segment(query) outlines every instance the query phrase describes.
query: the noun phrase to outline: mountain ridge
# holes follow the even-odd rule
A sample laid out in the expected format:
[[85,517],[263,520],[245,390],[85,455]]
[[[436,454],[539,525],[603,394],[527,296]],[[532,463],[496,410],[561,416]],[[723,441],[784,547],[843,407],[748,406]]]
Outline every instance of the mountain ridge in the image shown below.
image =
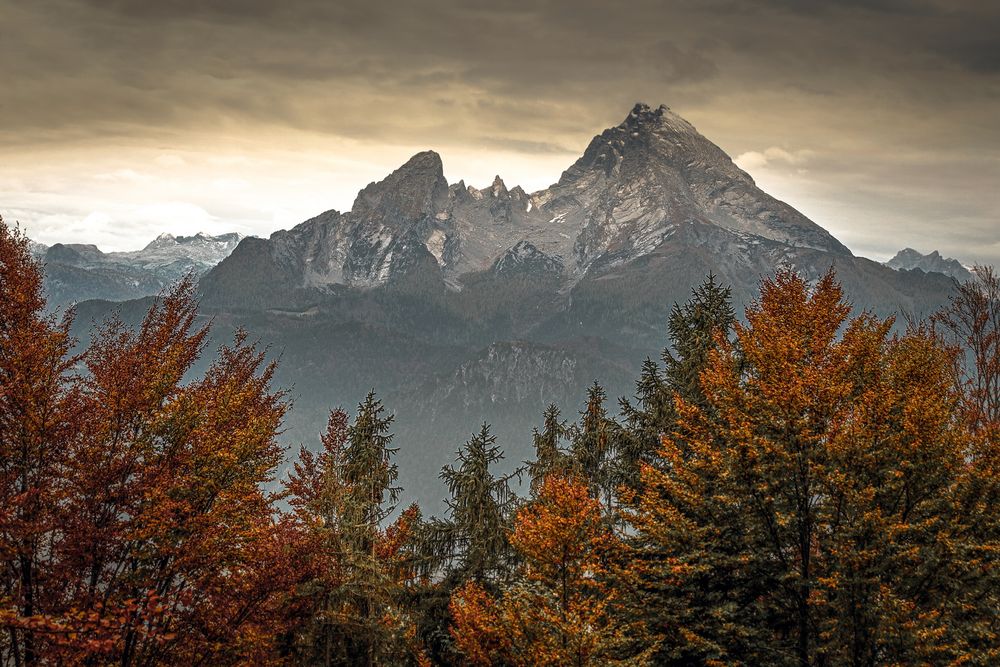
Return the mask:
[[50,246],[32,241],[30,245],[32,254],[45,264],[44,281],[51,305],[63,305],[93,298],[123,300],[155,295],[183,276],[191,273],[198,277],[211,269],[228,256],[245,237],[234,232],[214,236],[201,232],[191,236],[176,236],[164,232],[139,250],[103,252],[94,244],[57,243]]
[[[375,386],[398,416],[399,463],[412,477],[401,481],[417,500],[436,503],[435,476],[464,438],[483,421],[490,423],[513,463],[530,457],[529,426],[541,419],[544,392],[569,416],[576,411],[590,381],[602,380],[610,396],[630,396],[644,358],[657,358],[665,342],[665,324],[673,303],[683,303],[708,273],[730,287],[736,312],[756,298],[759,280],[786,266],[814,281],[833,268],[857,311],[919,319],[947,303],[955,282],[941,273],[895,270],[854,254],[822,227],[763,191],[725,153],[668,108],[638,105],[617,125],[598,134],[553,185],[530,194],[498,177],[483,189],[445,181],[440,155],[431,151],[419,152],[383,179],[361,189],[350,212],[329,210],[268,238],[247,238],[199,281],[202,313],[215,322],[214,341],[223,342],[239,329],[249,331],[279,360],[275,383],[290,390],[295,403],[286,423],[288,438],[313,445],[331,407],[353,405]],[[110,305],[87,307],[91,315],[114,307]],[[564,391],[534,392],[568,384]]]
[[955,258],[944,258],[937,250],[925,255],[911,248],[903,248],[892,258],[885,263],[886,266],[895,270],[912,270],[917,269],[927,272],[937,272],[953,278],[960,282],[964,282],[972,278],[972,272]]
[[[696,220],[721,227],[733,233],[848,256],[852,253],[818,224],[760,190],[749,175],[733,163],[732,159],[664,105],[654,109],[640,102],[621,123],[595,137],[581,156],[552,186],[529,194],[519,187],[508,190],[499,175],[487,189],[446,183],[441,157],[434,151],[419,152],[386,177],[361,189],[350,212],[327,211],[290,229],[271,234],[271,263],[297,276],[290,289],[325,290],[337,285],[366,288],[383,285],[432,257],[447,288],[461,289],[461,275],[485,270],[521,243],[526,243],[563,269],[568,284],[578,282],[594,266],[626,263],[652,251],[682,224]],[[210,301],[226,302],[212,293],[217,276],[209,275],[205,288]],[[229,267],[226,260],[212,273],[225,272]],[[239,262],[239,251],[228,262]]]

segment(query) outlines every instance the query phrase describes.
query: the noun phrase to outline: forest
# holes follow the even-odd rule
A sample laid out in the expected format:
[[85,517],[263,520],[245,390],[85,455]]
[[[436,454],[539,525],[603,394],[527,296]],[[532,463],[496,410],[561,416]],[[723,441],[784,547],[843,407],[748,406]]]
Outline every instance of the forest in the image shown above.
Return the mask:
[[[738,317],[727,288],[711,275],[668,317],[662,358],[646,360],[632,397],[615,402],[596,381],[576,416],[546,409],[533,435],[534,457],[510,475],[497,472],[504,454],[488,424],[469,424],[470,437],[440,474],[443,516],[426,516],[418,506],[401,507],[392,412],[373,392],[350,412],[333,408],[322,440],[288,452],[280,439],[289,397],[272,382],[275,366],[247,332],[219,350],[209,350],[193,280],[183,280],[158,299],[138,328],[111,318],[82,350],[70,333],[73,314],[47,311],[41,272],[21,231],[0,221],[0,664],[31,665],[989,665],[1000,659],[1000,277],[980,266],[944,309],[926,321],[905,323],[854,312],[832,270],[816,282],[785,269],[761,281],[758,298]],[[213,361],[203,374],[189,372],[207,354]]]

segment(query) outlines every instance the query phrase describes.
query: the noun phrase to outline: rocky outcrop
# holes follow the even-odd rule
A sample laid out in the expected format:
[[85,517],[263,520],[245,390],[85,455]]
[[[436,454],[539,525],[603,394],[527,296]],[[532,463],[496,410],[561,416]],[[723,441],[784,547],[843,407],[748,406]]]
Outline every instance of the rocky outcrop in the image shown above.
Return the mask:
[[969,280],[972,276],[971,272],[956,259],[942,257],[937,250],[925,255],[911,248],[905,248],[897,253],[892,259],[885,263],[887,267],[897,270],[911,270],[918,269],[924,272],[934,272],[943,274],[962,282]]

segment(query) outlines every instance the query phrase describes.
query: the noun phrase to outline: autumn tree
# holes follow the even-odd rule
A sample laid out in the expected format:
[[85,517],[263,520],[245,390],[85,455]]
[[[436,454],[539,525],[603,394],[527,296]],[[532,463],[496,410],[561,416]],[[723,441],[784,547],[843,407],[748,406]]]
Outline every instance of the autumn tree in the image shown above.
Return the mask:
[[344,633],[334,614],[337,592],[344,576],[342,558],[345,547],[340,523],[346,488],[340,473],[343,464],[344,448],[348,438],[349,418],[345,411],[337,409],[330,413],[326,430],[321,437],[321,449],[317,454],[303,445],[286,482],[288,500],[297,529],[297,561],[304,575],[287,610],[299,620],[292,625],[287,652],[298,662],[331,665]]
[[[67,537],[59,547],[63,565],[73,583],[66,589],[76,601],[114,615],[139,603],[148,606],[145,614],[129,612],[111,653],[123,664],[157,664],[214,655],[214,662],[260,659],[258,642],[269,642],[273,617],[261,614],[281,591],[287,558],[277,558],[284,548],[274,516],[274,498],[263,489],[271,483],[284,454],[275,437],[286,408],[282,394],[269,389],[275,367],[239,333],[233,346],[224,346],[200,379],[180,384],[202,351],[207,330],[193,330],[196,312],[192,283],[182,283],[149,313],[136,333],[114,320],[99,331],[85,357],[88,373],[80,379],[84,418],[67,476],[73,485],[65,503]],[[248,655],[235,648],[245,641]]]
[[300,521],[312,534],[312,553],[303,554],[315,565],[312,577],[301,589],[309,610],[296,632],[297,651],[305,664],[342,665],[371,665],[418,660],[421,650],[416,642],[413,622],[402,605],[404,587],[414,575],[408,548],[420,515],[415,507],[407,509],[392,523],[387,522],[395,510],[399,492],[391,429],[392,418],[372,391],[359,405],[357,415],[349,426],[343,412],[333,411],[319,456],[303,450],[289,482],[290,501]]
[[994,430],[1000,427],[1000,278],[992,267],[976,266],[970,281],[959,285],[948,306],[933,316],[932,321],[938,331],[961,350],[962,354],[956,355],[956,379],[962,388],[963,406],[969,425],[974,431]]
[[760,301],[746,310],[747,325],[734,324],[736,340],[710,353],[699,384],[705,401],[678,399],[678,424],[663,440],[659,464],[643,467],[641,488],[630,517],[637,533],[627,585],[635,592],[635,608],[666,641],[658,660],[666,664],[725,663],[792,665],[973,662],[989,662],[997,643],[982,631],[984,618],[973,619],[986,592],[982,546],[971,540],[955,496],[966,472],[967,438],[956,417],[957,399],[950,379],[951,353],[926,331],[919,328],[901,337],[890,337],[891,322],[864,315],[848,321],[849,308],[831,272],[812,287],[794,272],[784,271],[762,284]]
[[524,562],[518,581],[496,598],[471,581],[457,592],[451,601],[455,642],[471,665],[573,665],[642,664],[645,656],[634,624],[623,622],[613,614],[618,595],[608,583],[608,573],[621,549],[619,540],[609,529],[601,503],[590,495],[587,484],[569,477],[552,475],[546,478],[536,499],[519,512],[510,540]]
[[27,238],[16,228],[11,229],[0,218],[0,564],[0,622],[4,628],[0,641],[0,663],[33,665],[40,661],[41,645],[30,623],[52,621],[50,598],[59,594],[50,587],[45,569],[51,557],[51,537],[59,529],[57,507],[64,489],[61,477],[67,456],[67,444],[72,435],[68,373],[76,361],[69,356],[71,313],[59,321],[45,313],[41,271],[30,255]]
[[974,546],[968,555],[976,557],[975,566],[968,568],[962,587],[980,592],[968,602],[967,612],[960,621],[970,638],[976,637],[980,645],[994,647],[988,657],[995,659],[1000,626],[992,610],[1000,608],[1000,553],[995,549],[1000,543],[1000,278],[992,267],[976,266],[971,280],[959,286],[948,307],[932,317],[934,329],[947,343],[955,347],[954,381],[960,398],[961,416],[969,431],[969,449],[966,455],[965,474],[958,489],[960,525],[964,527],[964,540]]
[[16,573],[17,579],[4,584],[2,621],[7,641],[2,649],[13,664],[78,663],[141,665],[210,661],[217,665],[276,660],[274,641],[280,601],[292,572],[284,532],[288,526],[275,518],[273,497],[262,489],[272,481],[283,452],[275,438],[285,407],[283,395],[270,389],[273,368],[241,333],[203,373],[184,383],[205,345],[207,329],[195,329],[196,305],[193,282],[182,281],[153,306],[137,331],[115,320],[100,328],[80,357],[68,356],[68,321],[58,325],[43,315],[40,270],[27,253],[26,241],[0,224],[0,254],[3,264],[2,426],[4,447],[16,447],[2,462],[5,495],[2,539],[3,574]]

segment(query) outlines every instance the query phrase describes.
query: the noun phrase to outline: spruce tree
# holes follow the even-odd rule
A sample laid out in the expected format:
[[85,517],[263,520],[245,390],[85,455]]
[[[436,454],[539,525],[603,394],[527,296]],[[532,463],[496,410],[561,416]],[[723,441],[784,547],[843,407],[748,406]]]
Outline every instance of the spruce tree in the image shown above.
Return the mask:
[[719,286],[714,275],[710,273],[705,281],[693,290],[691,298],[682,306],[675,304],[668,320],[668,333],[673,353],[668,349],[663,350],[664,377],[669,390],[678,394],[688,403],[704,406],[705,400],[700,381],[700,375],[707,365],[710,353],[717,348],[717,336],[727,337],[732,326],[736,320],[731,301],[731,288]]
[[550,404],[544,412],[542,430],[534,429],[533,434],[533,442],[535,453],[535,459],[526,463],[532,496],[536,496],[542,485],[546,476],[553,473],[565,473],[571,468],[572,462],[570,456],[561,448],[560,443],[567,437],[569,430],[565,421],[560,419],[560,411],[554,404]]
[[460,581],[473,581],[480,585],[490,587],[505,580],[509,569],[510,551],[507,536],[510,520],[516,497],[510,486],[511,480],[520,475],[520,470],[497,478],[490,469],[502,461],[503,455],[488,424],[484,423],[479,431],[457,452],[456,465],[447,465],[442,470],[441,477],[445,482],[449,492],[447,518],[437,523],[437,531],[445,547],[444,557],[447,577]]
[[640,377],[636,383],[635,403],[621,399],[621,411],[628,427],[621,457],[621,482],[633,487],[638,481],[640,464],[654,459],[662,435],[670,432],[677,418],[674,402],[676,396],[698,405],[704,405],[699,376],[706,366],[710,353],[717,348],[718,336],[727,340],[735,318],[731,302],[731,289],[720,285],[711,273],[703,283],[693,289],[690,299],[684,305],[674,304],[667,322],[668,346],[662,352],[663,368],[649,357],[644,361]]
[[607,414],[605,405],[606,393],[603,387],[596,381],[589,387],[586,405],[580,415],[580,421],[574,428],[572,436],[571,455],[575,473],[587,483],[593,496],[598,499],[610,514],[614,513],[616,491],[620,483],[618,456],[623,433],[619,424]]
[[449,606],[450,597],[455,589],[467,582],[491,591],[498,591],[510,581],[513,555],[508,538],[511,520],[517,499],[510,483],[521,471],[496,477],[491,469],[502,461],[503,454],[487,424],[483,424],[480,430],[458,450],[455,464],[444,466],[440,475],[448,489],[446,517],[431,519],[422,526],[417,547],[424,583],[415,590],[413,604],[419,611],[419,636],[437,664],[452,664],[459,660],[453,641],[448,629],[452,621]]
[[[312,581],[311,597],[320,599],[303,639],[306,644],[302,650],[310,663],[329,665],[376,665],[389,661],[406,662],[403,656],[413,656],[412,624],[402,604],[406,580],[412,577],[405,546],[420,518],[415,508],[408,509],[391,525],[384,525],[395,510],[400,488],[395,484],[398,476],[390,430],[393,417],[385,415],[385,408],[372,390],[359,405],[355,420],[346,429],[332,418],[331,427],[324,440],[325,452],[317,461],[308,456],[292,481],[295,505],[306,518],[313,516],[321,555],[331,569],[321,573]],[[302,488],[316,490],[303,496]]]

